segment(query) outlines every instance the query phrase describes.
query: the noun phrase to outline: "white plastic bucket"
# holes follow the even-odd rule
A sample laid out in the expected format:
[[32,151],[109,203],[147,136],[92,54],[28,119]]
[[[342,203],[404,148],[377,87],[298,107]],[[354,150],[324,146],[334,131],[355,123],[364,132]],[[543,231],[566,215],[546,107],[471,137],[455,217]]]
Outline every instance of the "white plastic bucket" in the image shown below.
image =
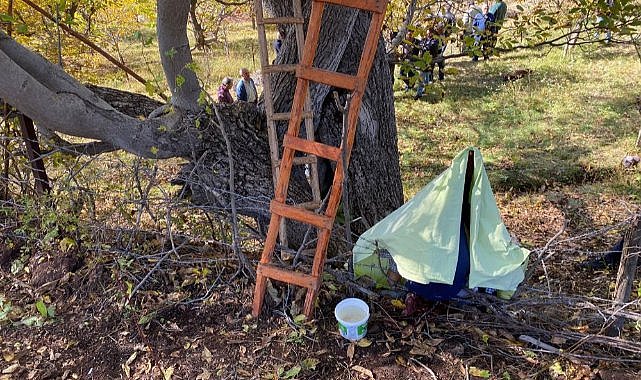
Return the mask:
[[343,300],[336,305],[334,313],[338,323],[338,328],[341,335],[345,338],[352,341],[358,340],[364,337],[367,332],[367,323],[370,315],[368,305],[363,301],[357,298],[348,298]]

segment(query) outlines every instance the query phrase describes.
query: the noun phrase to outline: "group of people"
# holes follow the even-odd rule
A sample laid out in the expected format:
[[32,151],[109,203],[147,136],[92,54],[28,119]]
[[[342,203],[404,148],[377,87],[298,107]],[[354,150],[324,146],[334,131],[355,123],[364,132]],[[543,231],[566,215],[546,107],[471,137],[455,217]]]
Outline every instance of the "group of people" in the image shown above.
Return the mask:
[[415,81],[414,74],[417,69],[419,74],[417,93],[415,98],[419,98],[423,96],[425,85],[434,80],[434,69],[438,65],[438,79],[443,80],[445,75],[444,70],[445,62],[443,55],[447,46],[447,41],[452,31],[456,20],[449,7],[443,14],[439,14],[429,20],[430,24],[426,30],[426,35],[422,38],[414,36],[414,31],[410,28],[402,46],[402,57],[405,62],[401,66],[400,70],[401,78],[404,82],[406,91],[412,88],[412,82]]
[[[412,28],[408,29],[407,35],[402,45],[400,76],[405,84],[405,90],[409,91],[413,86],[413,82],[418,84],[415,100],[423,96],[426,84],[434,81],[434,71],[438,65],[438,79],[443,81],[445,74],[444,70],[445,64],[444,54],[451,34],[455,30],[456,18],[448,5],[444,12],[440,12],[428,18],[424,36],[416,37]],[[497,40],[496,36],[507,14],[507,6],[504,0],[496,0],[492,6],[485,4],[483,9],[476,5],[475,0],[470,0],[462,20],[464,27],[462,38],[465,51],[472,55],[472,60],[476,62],[481,54],[487,60],[491,56]],[[419,78],[413,78],[418,71]]]
[[[240,73],[241,77],[238,81],[235,88],[236,96],[236,100],[252,103],[257,103],[258,98],[258,94],[256,86],[247,68],[241,68]],[[231,90],[234,86],[233,79],[229,77],[225,77],[222,81],[217,93],[217,99],[219,103],[233,103],[234,100],[231,94]]]
[[464,15],[463,20],[465,27],[464,36],[471,36],[474,40],[474,45],[476,48],[473,52],[473,61],[478,61],[480,51],[486,61],[489,59],[496,44],[497,39],[496,37],[507,14],[507,6],[504,0],[497,0],[490,6],[486,2],[482,8],[477,5],[474,0],[470,0],[468,4],[469,8]]

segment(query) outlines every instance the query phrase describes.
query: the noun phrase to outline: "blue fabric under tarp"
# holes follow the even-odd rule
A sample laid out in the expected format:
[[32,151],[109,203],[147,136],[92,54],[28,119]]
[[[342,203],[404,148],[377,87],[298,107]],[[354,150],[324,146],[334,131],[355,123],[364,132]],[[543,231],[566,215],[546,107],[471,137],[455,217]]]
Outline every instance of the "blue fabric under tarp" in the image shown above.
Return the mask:
[[451,299],[459,294],[459,292],[467,287],[468,278],[470,269],[470,261],[469,256],[468,241],[465,234],[464,226],[461,224],[460,233],[458,260],[456,269],[452,285],[432,282],[427,284],[423,284],[408,280],[405,285],[408,290],[420,296],[425,299],[434,301]]
[[[401,277],[419,284],[440,284],[453,285],[456,280],[462,251],[460,247],[465,246],[470,253],[464,256],[469,260],[469,273],[466,288],[489,288],[506,291],[514,291],[523,279],[529,251],[519,246],[511,238],[501,219],[479,149],[469,148],[460,152],[453,160],[451,166],[417,193],[413,198],[361,235],[353,248],[355,277],[369,276],[381,287],[389,287],[387,271],[394,263]],[[385,251],[390,252],[389,260],[380,253]],[[464,218],[466,233],[461,233]],[[465,242],[461,242],[462,238],[467,238]]]

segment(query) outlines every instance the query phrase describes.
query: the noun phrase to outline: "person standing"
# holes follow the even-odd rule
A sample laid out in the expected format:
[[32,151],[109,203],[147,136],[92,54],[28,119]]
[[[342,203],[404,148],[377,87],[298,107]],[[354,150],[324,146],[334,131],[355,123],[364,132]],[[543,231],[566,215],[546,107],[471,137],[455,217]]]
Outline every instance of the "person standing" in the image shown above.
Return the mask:
[[230,104],[234,102],[230,91],[233,86],[233,81],[230,77],[225,77],[222,81],[221,85],[218,89],[217,96],[219,103],[226,103]]
[[409,29],[407,32],[407,36],[402,45],[403,54],[402,55],[403,62],[400,68],[400,77],[405,85],[404,90],[408,91],[412,88],[415,74],[415,67],[414,63],[418,60],[421,53],[419,46],[418,47],[419,41],[416,37],[415,39],[413,30]]
[[475,13],[472,25],[473,25],[473,32],[474,44],[475,48],[473,51],[473,56],[472,60],[476,62],[480,54],[479,50],[483,50],[483,43],[482,39],[485,34],[486,25],[485,23],[486,17],[482,10],[481,12]]
[[[482,21],[484,26],[484,16],[481,8],[476,5],[474,0],[470,0],[468,3],[469,6],[463,17],[464,30],[463,35],[463,45],[462,52],[468,52],[471,45],[475,45],[480,40],[480,36],[477,29],[480,22]],[[473,37],[473,40],[469,39]]]
[[483,34],[482,33],[481,43],[484,60],[488,60],[492,53],[494,46],[496,42],[496,29],[495,16],[489,11],[487,3],[483,8],[485,19],[485,30]]
[[497,41],[497,35],[506,17],[507,11],[507,6],[504,0],[497,0],[489,9],[486,15],[486,31],[487,29],[485,40],[483,44],[483,53],[485,59],[489,59],[489,57],[492,53]]
[[489,12],[494,15],[494,21],[497,26],[497,32],[506,17],[507,11],[507,6],[504,0],[498,0],[490,7]]
[[448,5],[445,12],[442,17],[444,21],[444,31],[443,33],[444,39],[442,42],[442,54],[444,54],[451,35],[456,25],[456,18],[451,11],[451,5]]
[[279,29],[278,32],[278,36],[273,45],[275,53],[278,55],[279,54],[283,44],[284,39],[286,38],[286,34],[283,30]]
[[241,68],[240,71],[241,79],[237,82],[236,90],[237,100],[252,103],[257,103],[258,97],[257,89],[253,80],[250,76],[249,70],[246,68]]
[[[433,30],[429,30],[427,36],[420,41],[422,54],[430,54],[429,63],[424,67],[426,68],[420,70],[420,79],[416,95],[414,99],[416,100],[422,97],[424,93],[425,86],[434,81],[434,69],[437,64],[439,68],[439,80],[444,80],[444,61],[442,55],[442,40],[440,36],[436,34]],[[427,62],[426,58],[422,59]]]

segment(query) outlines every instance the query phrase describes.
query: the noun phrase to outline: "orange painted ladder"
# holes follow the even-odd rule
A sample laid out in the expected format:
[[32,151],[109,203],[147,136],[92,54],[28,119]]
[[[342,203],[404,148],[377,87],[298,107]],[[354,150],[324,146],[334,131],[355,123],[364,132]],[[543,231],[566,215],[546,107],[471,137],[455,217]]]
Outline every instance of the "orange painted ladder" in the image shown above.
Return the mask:
[[[292,0],[293,17],[278,17],[266,18],[264,15],[263,0],[256,0],[255,9],[261,60],[261,74],[263,82],[263,93],[267,122],[271,164],[275,189],[278,183],[280,160],[279,155],[280,151],[277,134],[276,121],[290,120],[290,113],[274,113],[271,79],[270,74],[288,72],[295,72],[297,65],[293,64],[269,64],[269,46],[266,35],[266,25],[290,24],[294,25],[299,61],[302,59],[304,43],[304,32],[303,27],[304,19],[302,13],[301,0]],[[313,200],[305,205],[307,209],[317,209],[321,203],[317,164],[317,157],[313,155],[307,155],[293,158],[293,164],[300,165],[308,165],[309,180]],[[303,117],[305,121],[305,131],[307,140],[315,141],[312,110],[307,90],[303,109]],[[281,246],[286,248],[288,243],[285,220],[282,219],[279,226],[279,238]]]
[[[258,266],[252,313],[257,318],[263,305],[268,278],[306,288],[307,292],[303,310],[308,319],[312,317],[315,300],[320,289],[327,248],[342,192],[342,186],[346,168],[343,167],[343,157],[348,163],[353,144],[358,120],[358,116],[369,74],[374,59],[386,8],[389,0],[313,0],[306,40],[301,60],[296,70],[297,83],[290,115],[288,130],[283,141],[283,152],[274,198],[271,203],[270,209],[272,214],[261,260]],[[313,61],[319,41],[322,15],[326,4],[339,5],[371,12],[372,18],[361,56],[361,60],[355,76],[312,67]],[[310,81],[348,90],[352,92],[344,138],[340,147],[335,147],[298,137],[305,106],[308,101],[307,95]],[[323,213],[315,213],[299,205],[290,205],[285,203],[295,152],[300,152],[334,161],[336,165],[333,182],[326,208]],[[316,227],[318,234],[311,273],[305,273],[276,266],[271,262],[282,219],[290,219]]]

